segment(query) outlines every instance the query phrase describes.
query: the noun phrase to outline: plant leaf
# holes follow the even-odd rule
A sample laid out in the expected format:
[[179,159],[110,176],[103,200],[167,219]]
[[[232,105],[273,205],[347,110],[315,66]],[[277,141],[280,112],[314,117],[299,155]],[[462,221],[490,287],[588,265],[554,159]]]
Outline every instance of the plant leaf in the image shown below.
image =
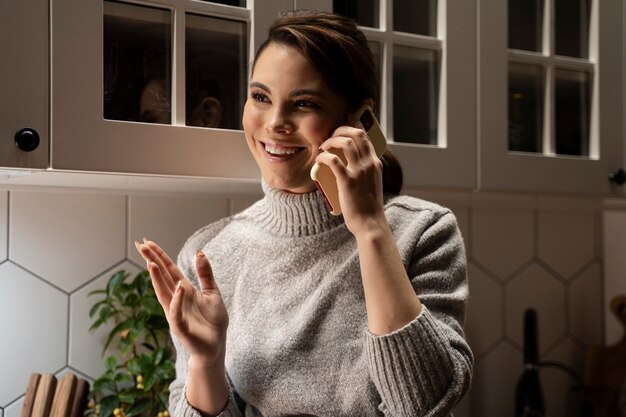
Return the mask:
[[119,398],[115,395],[111,395],[103,398],[100,402],[100,417],[110,417],[112,413],[115,408],[119,407],[120,403]]
[[157,379],[156,373],[152,371],[147,373],[144,377],[144,388],[146,391],[150,391],[156,383]]
[[126,372],[118,372],[115,376],[115,381],[118,382],[127,381],[131,381],[132,379],[130,375]]
[[119,394],[119,397],[122,402],[130,404],[134,403],[138,398],[144,397],[146,393],[145,392],[144,390],[133,387],[126,390],[125,390]]
[[160,304],[156,298],[143,297],[142,300],[142,305],[145,310],[146,311],[152,315],[160,316],[164,316],[163,310]]
[[164,347],[161,347],[156,349],[153,355],[154,359],[154,365],[158,366],[160,364],[164,357],[166,352]]
[[109,356],[105,359],[105,365],[106,369],[110,372],[114,372],[117,366],[117,358],[113,355]]
[[127,363],[127,368],[132,374],[136,375],[140,375],[141,373],[141,368],[136,358],[131,358]]
[[104,374],[104,375],[99,378],[99,379],[95,381],[92,387],[92,392],[96,393],[105,390],[105,389],[114,390],[115,386],[108,374]]
[[102,351],[104,355],[104,353],[108,347],[115,336],[125,330],[130,328],[132,325],[132,321],[133,320],[129,319],[120,323],[116,326],[114,328],[109,334],[106,342]]
[[89,313],[89,317],[92,318],[94,318],[93,317],[102,304],[106,303],[106,300],[101,300],[93,305],[90,310]]
[[119,270],[110,278],[107,284],[106,291],[109,296],[113,294],[117,289],[124,281],[129,274],[127,272],[123,270]]
[[[142,398],[138,400],[133,404],[131,406],[125,413],[126,417],[132,417],[140,414],[144,411],[150,406],[151,402],[152,401],[148,398]],[[104,417],[106,416],[101,416]]]

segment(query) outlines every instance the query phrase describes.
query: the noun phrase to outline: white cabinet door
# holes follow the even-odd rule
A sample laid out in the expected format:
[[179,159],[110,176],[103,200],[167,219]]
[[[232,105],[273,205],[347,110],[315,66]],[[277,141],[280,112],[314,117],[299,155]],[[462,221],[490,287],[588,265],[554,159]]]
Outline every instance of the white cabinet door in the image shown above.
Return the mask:
[[[606,195],[621,194],[623,189],[609,181],[609,175],[623,166],[623,119],[622,95],[623,51],[621,2],[597,0],[574,0],[567,2],[552,0],[522,1],[480,0],[479,33],[479,105],[480,187],[485,189]],[[538,32],[544,33],[536,42],[536,51],[511,48],[509,37],[514,37],[508,26],[509,18],[507,6],[513,4],[527,5],[536,4],[535,15],[527,23],[536,23],[534,27],[520,26],[521,37]],[[565,38],[566,44],[571,46],[580,41],[589,52],[577,56],[576,52],[559,49],[560,19],[583,20],[580,16],[588,16],[587,34]],[[540,121],[532,125],[538,139],[534,145],[519,148],[514,140],[527,125],[529,113],[532,120]],[[580,130],[585,130],[586,141],[581,152],[568,150],[566,146],[559,151],[560,134],[566,140],[575,138]],[[576,16],[561,16],[559,8],[572,5],[578,7]]]
[[[0,167],[42,169],[48,167],[48,140],[49,136],[48,109],[49,104],[48,69],[48,0],[23,0],[21,1],[0,1]],[[20,131],[19,140],[24,151],[17,148],[15,138]]]
[[[249,8],[222,5],[204,1],[180,0],[161,0],[134,2],[68,0],[52,4],[52,141],[51,164],[54,169],[124,173],[157,174],[239,179],[259,179],[259,173],[240,129],[241,112],[247,93],[247,72],[252,46],[264,37],[269,20],[274,18],[285,1],[263,2],[249,2]],[[194,94],[217,99],[208,101],[191,99]],[[219,122],[211,124],[217,113]]]

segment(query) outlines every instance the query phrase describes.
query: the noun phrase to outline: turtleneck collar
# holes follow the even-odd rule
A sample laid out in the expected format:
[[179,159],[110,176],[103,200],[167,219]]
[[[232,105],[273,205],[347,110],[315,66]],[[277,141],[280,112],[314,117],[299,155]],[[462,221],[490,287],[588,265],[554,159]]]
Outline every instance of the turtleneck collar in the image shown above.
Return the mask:
[[307,236],[325,232],[344,224],[343,216],[333,216],[327,207],[323,197],[320,192],[316,190],[312,192],[299,194],[291,193],[272,188],[262,180],[262,187],[265,197],[252,208],[252,215],[256,216],[256,222],[273,234],[279,236]]

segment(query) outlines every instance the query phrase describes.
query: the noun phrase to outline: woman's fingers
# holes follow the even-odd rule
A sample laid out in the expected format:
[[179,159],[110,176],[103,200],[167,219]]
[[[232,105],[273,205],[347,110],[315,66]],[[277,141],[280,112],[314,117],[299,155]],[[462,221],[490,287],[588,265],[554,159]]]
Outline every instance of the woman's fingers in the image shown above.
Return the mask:
[[333,132],[333,136],[324,142],[319,148],[323,151],[329,151],[333,149],[341,149],[345,157],[345,161],[349,169],[368,163],[372,158],[375,153],[373,147],[366,134],[359,122],[352,117],[354,123],[360,127],[346,126],[341,126]]
[[179,335],[183,334],[183,329],[185,326],[183,310],[184,296],[185,290],[182,285],[183,281],[179,281],[179,282],[174,291],[173,297],[168,310],[169,322],[171,327],[175,334]]
[[147,266],[148,271],[150,275],[154,290],[158,300],[161,305],[166,312],[170,310],[173,294],[170,288],[166,285],[159,268],[155,263],[148,261]]
[[328,166],[330,168],[338,182],[343,182],[347,179],[348,175],[348,169],[345,163],[337,154],[339,150],[332,148],[327,151],[317,156],[316,161],[321,164]]
[[159,269],[161,273],[162,279],[165,285],[169,288],[170,292],[173,292],[176,285],[177,280],[175,280],[166,266],[164,261],[161,256],[158,255],[156,251],[144,243],[135,242],[137,249],[143,258],[148,262],[153,262]]
[[180,271],[177,266],[170,258],[164,250],[158,245],[154,242],[144,238],[144,242],[159,258],[166,269],[170,274],[176,283],[184,278],[183,274]]

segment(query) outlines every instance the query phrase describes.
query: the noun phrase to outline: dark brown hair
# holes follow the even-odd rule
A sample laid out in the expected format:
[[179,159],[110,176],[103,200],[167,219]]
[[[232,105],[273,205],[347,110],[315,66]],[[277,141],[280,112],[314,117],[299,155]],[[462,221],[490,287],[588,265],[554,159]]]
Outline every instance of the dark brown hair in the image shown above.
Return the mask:
[[[281,14],[270,27],[268,37],[257,51],[253,63],[252,69],[261,54],[270,43],[284,44],[298,49],[311,63],[329,87],[347,100],[348,110],[353,113],[366,99],[374,100],[376,112],[378,100],[378,87],[372,55],[364,35],[357,27],[356,23],[352,20],[337,14],[307,10],[297,10]],[[386,193],[399,194],[402,187],[403,179],[401,165],[388,149],[381,157],[383,164],[383,188]]]

